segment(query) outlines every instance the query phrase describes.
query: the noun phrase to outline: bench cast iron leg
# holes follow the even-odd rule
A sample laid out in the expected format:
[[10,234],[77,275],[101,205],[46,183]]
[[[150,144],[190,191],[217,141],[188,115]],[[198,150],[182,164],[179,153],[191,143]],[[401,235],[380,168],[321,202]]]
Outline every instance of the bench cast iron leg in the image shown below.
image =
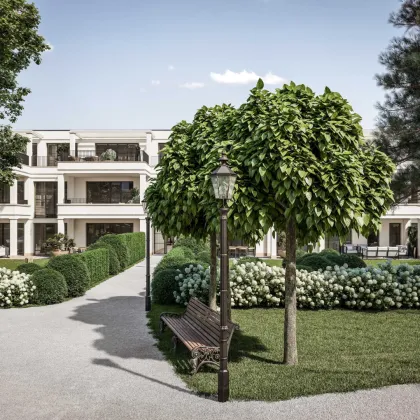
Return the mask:
[[162,334],[164,332],[166,325],[162,319],[160,321],[160,333]]
[[177,347],[178,339],[176,335],[175,334],[172,338],[173,350],[173,352],[176,352]]
[[198,355],[194,352],[192,352],[192,359],[190,361],[192,368],[191,374],[196,374],[198,370],[198,363],[199,359]]

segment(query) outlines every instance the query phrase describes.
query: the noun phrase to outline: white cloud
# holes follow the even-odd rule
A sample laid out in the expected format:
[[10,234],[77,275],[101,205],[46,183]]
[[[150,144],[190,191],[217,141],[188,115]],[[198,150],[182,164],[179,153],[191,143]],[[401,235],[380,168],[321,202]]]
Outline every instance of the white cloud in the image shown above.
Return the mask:
[[173,65],[169,65],[168,68],[169,71],[171,71],[175,70],[175,67]]
[[192,90],[200,88],[202,88],[205,86],[204,83],[198,82],[186,82],[188,83],[181,84],[180,87]]
[[153,86],[157,86],[161,84],[160,80],[152,80],[151,83]]
[[230,70],[227,70],[223,73],[217,73],[211,72],[210,75],[211,79],[218,83],[227,84],[245,84],[256,83],[260,77],[262,78],[265,84],[273,85],[277,84],[283,84],[286,80],[270,72],[263,76],[259,76],[254,72],[250,72],[246,70],[239,72],[234,72]]

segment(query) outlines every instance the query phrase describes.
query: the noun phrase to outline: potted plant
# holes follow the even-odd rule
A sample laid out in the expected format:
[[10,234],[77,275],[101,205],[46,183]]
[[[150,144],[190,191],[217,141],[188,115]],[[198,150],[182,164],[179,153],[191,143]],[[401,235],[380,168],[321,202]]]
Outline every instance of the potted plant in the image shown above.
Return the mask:
[[101,154],[101,160],[104,161],[115,161],[115,160],[117,156],[116,152],[112,149],[107,149],[106,151]]
[[75,247],[75,243],[73,239],[68,237],[66,234],[58,233],[47,239],[44,245],[45,250],[50,253],[54,256],[60,255],[64,253],[70,253],[71,248]]
[[140,192],[138,188],[132,188],[130,191],[131,195],[131,199],[126,203],[132,204],[134,203],[139,204],[140,202]]

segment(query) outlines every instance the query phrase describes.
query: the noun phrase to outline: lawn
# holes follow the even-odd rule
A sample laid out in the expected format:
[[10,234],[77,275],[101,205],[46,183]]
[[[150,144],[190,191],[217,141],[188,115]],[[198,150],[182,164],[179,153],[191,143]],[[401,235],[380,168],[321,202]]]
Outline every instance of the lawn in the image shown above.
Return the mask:
[[[398,265],[403,264],[416,265],[420,264],[420,260],[418,259],[409,259],[405,260],[401,259],[392,259],[391,261],[392,265]],[[385,263],[388,261],[385,259],[364,259],[365,263],[369,266],[370,265],[376,265]]]
[[[410,310],[399,310],[375,313],[340,310],[326,311],[298,311],[298,338],[299,364],[294,367],[282,365],[283,343],[283,309],[232,310],[232,319],[239,324],[241,329],[234,335],[231,346],[229,363],[231,398],[239,400],[260,400],[275,401],[310,395],[382,387],[391,384],[420,383],[420,354],[418,350],[420,331],[420,311]],[[158,335],[159,313],[168,311],[181,312],[184,308],[153,305],[149,324],[158,338],[158,347],[174,365],[177,372],[191,389],[206,394],[217,394],[217,370],[207,366],[196,375],[190,375],[187,364],[188,355],[181,343],[175,355],[171,349],[171,334],[168,330],[162,335]]]
[[263,259],[263,262],[270,266],[275,266],[282,267],[282,264],[283,260],[281,259]]
[[[14,270],[20,265],[26,262],[25,261],[24,259],[0,259],[0,268],[5,267],[9,269]],[[43,267],[48,263],[49,259],[47,258],[40,258],[38,259],[34,259],[33,262]]]

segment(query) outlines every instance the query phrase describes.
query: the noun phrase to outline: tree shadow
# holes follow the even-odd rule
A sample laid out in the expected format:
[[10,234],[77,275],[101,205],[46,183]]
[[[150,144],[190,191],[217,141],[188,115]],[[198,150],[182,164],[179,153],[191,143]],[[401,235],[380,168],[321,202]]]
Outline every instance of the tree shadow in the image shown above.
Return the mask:
[[72,320],[99,326],[94,330],[102,336],[93,342],[93,347],[109,355],[126,359],[129,358],[162,360],[162,356],[157,352],[144,319],[144,310],[145,298],[138,296],[117,296],[105,299],[89,299],[89,303],[76,308],[74,313],[70,318]]

